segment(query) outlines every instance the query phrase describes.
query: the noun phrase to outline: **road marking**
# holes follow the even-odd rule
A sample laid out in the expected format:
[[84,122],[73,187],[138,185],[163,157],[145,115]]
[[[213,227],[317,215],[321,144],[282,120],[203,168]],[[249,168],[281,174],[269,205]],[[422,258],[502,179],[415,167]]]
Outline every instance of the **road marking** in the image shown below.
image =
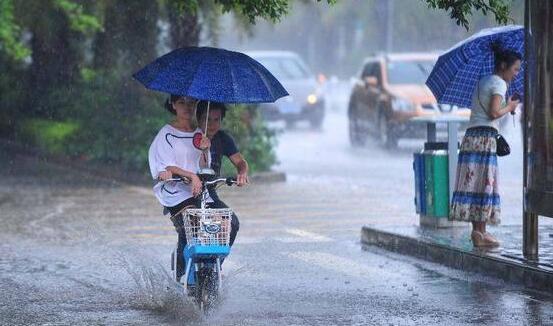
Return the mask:
[[371,277],[378,275],[384,276],[390,273],[385,273],[383,269],[378,268],[375,263],[375,266],[366,265],[358,263],[353,260],[327,253],[319,252],[314,252],[300,251],[298,252],[289,253],[288,256],[326,269],[350,276],[362,278],[367,275],[371,275]]
[[285,229],[285,232],[297,236],[306,240],[308,240],[311,242],[331,242],[335,240],[320,234],[314,233],[300,229]]

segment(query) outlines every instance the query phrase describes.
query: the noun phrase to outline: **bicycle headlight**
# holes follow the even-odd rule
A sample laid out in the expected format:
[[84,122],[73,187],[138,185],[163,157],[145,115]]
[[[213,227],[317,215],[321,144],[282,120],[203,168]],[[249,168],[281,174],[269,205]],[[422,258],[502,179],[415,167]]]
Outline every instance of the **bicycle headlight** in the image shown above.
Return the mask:
[[412,103],[403,99],[398,98],[394,98],[392,101],[392,108],[394,111],[407,112],[413,111],[415,107]]

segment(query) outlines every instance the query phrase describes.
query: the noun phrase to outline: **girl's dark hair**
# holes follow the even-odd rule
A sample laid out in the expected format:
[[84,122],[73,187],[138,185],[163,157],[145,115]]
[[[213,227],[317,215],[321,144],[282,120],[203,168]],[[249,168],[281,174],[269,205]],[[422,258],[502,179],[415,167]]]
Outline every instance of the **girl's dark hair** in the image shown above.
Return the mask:
[[[196,118],[198,122],[204,114],[208,113],[207,112],[207,101],[202,100],[198,102],[198,103],[196,111]],[[220,110],[221,114],[221,120],[224,119],[226,112],[227,108],[226,107],[223,103],[217,102],[210,102],[210,111],[213,110]]]
[[507,50],[501,49],[498,44],[492,44],[492,50],[494,54],[495,62],[494,67],[496,71],[502,70],[506,69],[510,67],[518,60],[522,60],[522,56],[518,52],[511,50]]
[[176,115],[176,110],[174,109],[172,104],[178,100],[178,99],[184,97],[180,95],[171,94],[164,104],[165,109],[174,115]]

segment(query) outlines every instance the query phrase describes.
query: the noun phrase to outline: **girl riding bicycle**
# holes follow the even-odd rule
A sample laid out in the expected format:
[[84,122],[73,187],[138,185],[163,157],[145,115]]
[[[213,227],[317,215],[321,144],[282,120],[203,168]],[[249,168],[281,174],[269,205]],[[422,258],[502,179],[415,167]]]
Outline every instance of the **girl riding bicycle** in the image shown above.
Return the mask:
[[[195,107],[197,102],[194,98],[172,95],[165,106],[168,111],[175,115],[175,119],[170,123],[163,126],[154,139],[149,149],[149,164],[152,177],[158,181],[153,190],[160,203],[170,211],[172,222],[178,235],[178,252],[182,252],[186,244],[186,238],[183,223],[182,209],[188,206],[199,207],[199,199],[196,198],[202,190],[202,184],[195,172],[204,167],[209,166],[210,160],[209,150],[210,142],[208,138],[203,135],[200,128],[195,127]],[[184,273],[184,260],[181,254],[177,256],[177,281]],[[163,182],[173,176],[182,177],[190,181],[189,184],[173,181]]]

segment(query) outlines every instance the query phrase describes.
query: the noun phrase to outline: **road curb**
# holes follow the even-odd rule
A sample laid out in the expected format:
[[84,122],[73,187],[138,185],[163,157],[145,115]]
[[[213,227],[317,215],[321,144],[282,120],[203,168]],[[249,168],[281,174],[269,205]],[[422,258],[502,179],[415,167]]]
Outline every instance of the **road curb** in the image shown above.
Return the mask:
[[524,285],[525,287],[542,291],[553,293],[553,270],[548,270],[530,262],[524,262],[482,252],[467,251],[449,246],[390,232],[373,227],[364,226],[361,231],[361,243],[365,246],[375,246],[398,253],[437,263],[453,268],[471,272],[475,272],[499,278],[505,281]]

